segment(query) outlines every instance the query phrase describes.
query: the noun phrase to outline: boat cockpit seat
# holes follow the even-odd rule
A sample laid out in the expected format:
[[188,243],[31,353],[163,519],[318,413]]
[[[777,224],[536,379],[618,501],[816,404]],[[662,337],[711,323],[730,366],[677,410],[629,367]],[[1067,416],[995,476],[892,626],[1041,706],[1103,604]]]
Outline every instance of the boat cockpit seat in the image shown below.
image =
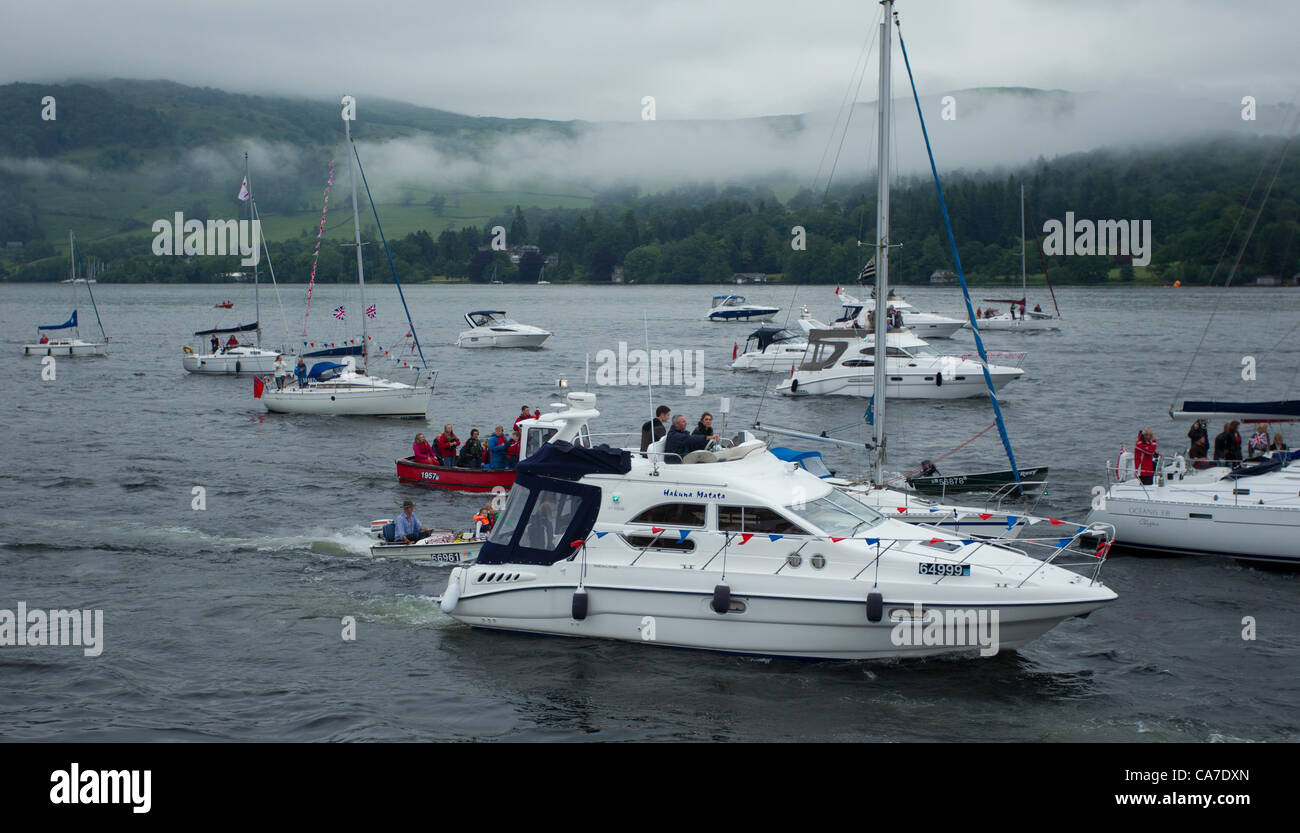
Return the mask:
[[1134,457],[1131,452],[1125,451],[1119,456],[1116,472],[1116,478],[1118,482],[1123,482],[1136,476],[1134,465]]
[[647,455],[653,459],[662,459],[665,453],[666,445],[666,434],[665,436],[647,446]]
[[706,450],[696,450],[688,453],[682,459],[683,464],[711,463],[721,459],[717,453]]
[[714,452],[714,455],[717,461],[726,461],[740,459],[758,450],[766,447],[766,442],[758,439],[752,439],[725,449],[721,449]]

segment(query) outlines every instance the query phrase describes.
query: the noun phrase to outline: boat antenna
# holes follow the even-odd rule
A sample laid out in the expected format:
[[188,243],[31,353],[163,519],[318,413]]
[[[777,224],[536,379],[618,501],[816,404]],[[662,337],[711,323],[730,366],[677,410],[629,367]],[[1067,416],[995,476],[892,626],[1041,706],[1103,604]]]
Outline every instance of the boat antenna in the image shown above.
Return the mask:
[[[92,308],[96,316],[97,323],[101,331],[101,335],[105,343],[109,341],[102,324],[93,295],[90,280],[86,278],[86,286],[89,298],[92,304]],[[76,277],[75,247],[74,250],[73,268],[74,288],[75,293]],[[73,242],[73,233],[70,229],[70,242]]]

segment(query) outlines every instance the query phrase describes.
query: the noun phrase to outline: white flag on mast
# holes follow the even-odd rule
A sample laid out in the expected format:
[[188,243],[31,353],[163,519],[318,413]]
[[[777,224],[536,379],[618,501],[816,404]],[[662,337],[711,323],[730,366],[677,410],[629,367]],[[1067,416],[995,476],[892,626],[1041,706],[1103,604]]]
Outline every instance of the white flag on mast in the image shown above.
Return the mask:
[[238,201],[247,201],[250,197],[250,193],[246,176],[243,180],[238,196]]

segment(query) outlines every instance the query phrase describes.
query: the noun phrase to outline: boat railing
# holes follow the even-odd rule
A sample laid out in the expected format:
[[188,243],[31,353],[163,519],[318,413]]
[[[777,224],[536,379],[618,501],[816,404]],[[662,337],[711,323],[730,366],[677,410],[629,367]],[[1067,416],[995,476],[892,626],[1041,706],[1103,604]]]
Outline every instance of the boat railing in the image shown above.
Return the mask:
[[[1114,526],[1106,523],[1095,522],[1080,527],[1070,536],[1063,536],[1048,529],[1045,536],[1023,536],[1016,539],[1016,547],[1025,555],[1040,561],[1038,565],[1015,586],[1021,587],[1049,563],[1064,568],[1091,567],[1090,584],[1096,585],[1100,571],[1107,557],[1115,536]],[[1064,557],[1072,560],[1059,560]]]

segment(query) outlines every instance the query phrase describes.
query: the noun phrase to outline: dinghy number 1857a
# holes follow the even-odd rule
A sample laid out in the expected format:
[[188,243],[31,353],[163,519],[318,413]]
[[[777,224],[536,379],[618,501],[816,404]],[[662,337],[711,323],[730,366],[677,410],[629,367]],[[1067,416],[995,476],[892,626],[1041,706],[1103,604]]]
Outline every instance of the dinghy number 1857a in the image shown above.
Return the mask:
[[966,564],[940,563],[932,562],[930,563],[919,563],[918,568],[919,574],[923,575],[944,576],[970,576],[970,565]]

